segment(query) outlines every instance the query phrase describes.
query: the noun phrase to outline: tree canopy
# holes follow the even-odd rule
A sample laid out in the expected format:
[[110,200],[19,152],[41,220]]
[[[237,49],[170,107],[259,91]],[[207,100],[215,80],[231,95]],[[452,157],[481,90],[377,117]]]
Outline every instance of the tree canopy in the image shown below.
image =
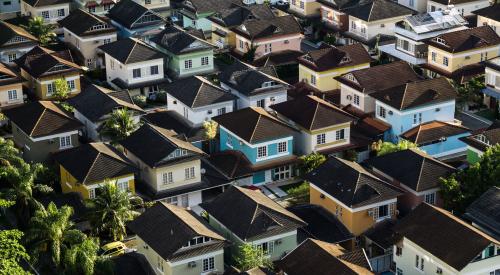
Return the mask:
[[41,17],[34,17],[29,19],[28,24],[27,26],[23,26],[27,31],[33,35],[39,40],[42,45],[46,45],[52,42],[56,36],[54,32],[54,25],[50,24],[45,24],[44,19]]
[[304,155],[300,157],[299,156],[299,160],[298,167],[302,175],[306,174],[310,172],[319,166],[326,161],[326,157],[324,155],[317,153],[312,153],[308,155]]
[[52,97],[56,100],[61,101],[65,100],[69,97],[70,89],[70,88],[66,80],[62,78],[61,78],[54,81],[54,91],[52,95]]
[[0,233],[0,275],[12,275],[31,274],[24,270],[20,265],[20,261],[25,260],[29,260],[30,258],[24,247],[20,242],[23,235],[22,231],[16,230],[2,230]]
[[117,142],[124,139],[129,136],[135,131],[139,128],[140,124],[134,120],[130,111],[126,108],[121,108],[113,111],[109,118],[105,121],[101,130],[101,134],[106,137],[110,138],[112,142]]
[[395,152],[414,148],[420,150],[416,144],[406,140],[401,140],[396,144],[389,142],[384,142],[380,140],[378,142],[374,142],[372,145],[372,150],[376,151],[378,157],[386,154]]
[[262,251],[255,247],[249,244],[244,244],[239,247],[238,255],[236,257],[235,262],[236,260],[236,265],[240,270],[245,271],[253,268],[262,266],[272,268],[272,263],[269,258],[264,255]]

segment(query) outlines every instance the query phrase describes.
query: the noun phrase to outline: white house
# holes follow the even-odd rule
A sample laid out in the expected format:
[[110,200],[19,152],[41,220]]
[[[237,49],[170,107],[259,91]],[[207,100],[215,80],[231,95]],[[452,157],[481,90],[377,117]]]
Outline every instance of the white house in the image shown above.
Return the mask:
[[54,1],[48,0],[21,0],[21,14],[24,16],[28,16],[32,18],[37,17],[43,17],[45,24],[55,24],[69,14],[71,0],[58,0]]
[[462,16],[469,16],[473,15],[473,11],[481,9],[490,6],[490,0],[428,0],[427,5],[427,12],[430,12],[438,10],[444,10],[448,9],[452,7],[457,9]]

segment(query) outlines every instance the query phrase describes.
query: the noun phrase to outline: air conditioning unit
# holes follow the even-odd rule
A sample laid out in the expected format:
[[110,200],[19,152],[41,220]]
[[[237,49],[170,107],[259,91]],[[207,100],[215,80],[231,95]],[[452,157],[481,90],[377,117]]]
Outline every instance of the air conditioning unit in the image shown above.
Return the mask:
[[193,268],[197,266],[196,262],[194,261],[192,261],[188,263],[188,267],[191,268]]
[[388,111],[389,116],[390,115],[393,115],[393,111]]
[[373,217],[374,213],[373,210],[369,210],[368,213],[369,216],[372,217]]

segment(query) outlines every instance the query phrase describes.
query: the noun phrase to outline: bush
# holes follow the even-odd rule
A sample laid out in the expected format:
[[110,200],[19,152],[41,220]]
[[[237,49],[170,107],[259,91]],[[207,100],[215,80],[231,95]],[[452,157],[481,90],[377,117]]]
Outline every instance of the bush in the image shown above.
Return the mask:
[[133,97],[133,102],[140,107],[143,108],[147,106],[147,98],[145,96],[141,95],[137,95]]
[[167,103],[167,93],[165,91],[161,91],[157,93],[156,97],[156,101],[159,102],[163,103]]
[[304,204],[309,202],[310,194],[309,190],[309,185],[306,181],[300,185],[296,187],[289,190],[288,189],[289,202],[294,205],[299,204]]

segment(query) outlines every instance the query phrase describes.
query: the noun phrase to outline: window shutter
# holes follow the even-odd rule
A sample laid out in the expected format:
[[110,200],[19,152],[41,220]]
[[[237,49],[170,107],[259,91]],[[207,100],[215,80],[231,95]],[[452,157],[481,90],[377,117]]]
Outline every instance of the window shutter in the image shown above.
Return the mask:
[[376,206],[373,210],[373,219],[376,220],[379,218],[379,208],[377,207]]

